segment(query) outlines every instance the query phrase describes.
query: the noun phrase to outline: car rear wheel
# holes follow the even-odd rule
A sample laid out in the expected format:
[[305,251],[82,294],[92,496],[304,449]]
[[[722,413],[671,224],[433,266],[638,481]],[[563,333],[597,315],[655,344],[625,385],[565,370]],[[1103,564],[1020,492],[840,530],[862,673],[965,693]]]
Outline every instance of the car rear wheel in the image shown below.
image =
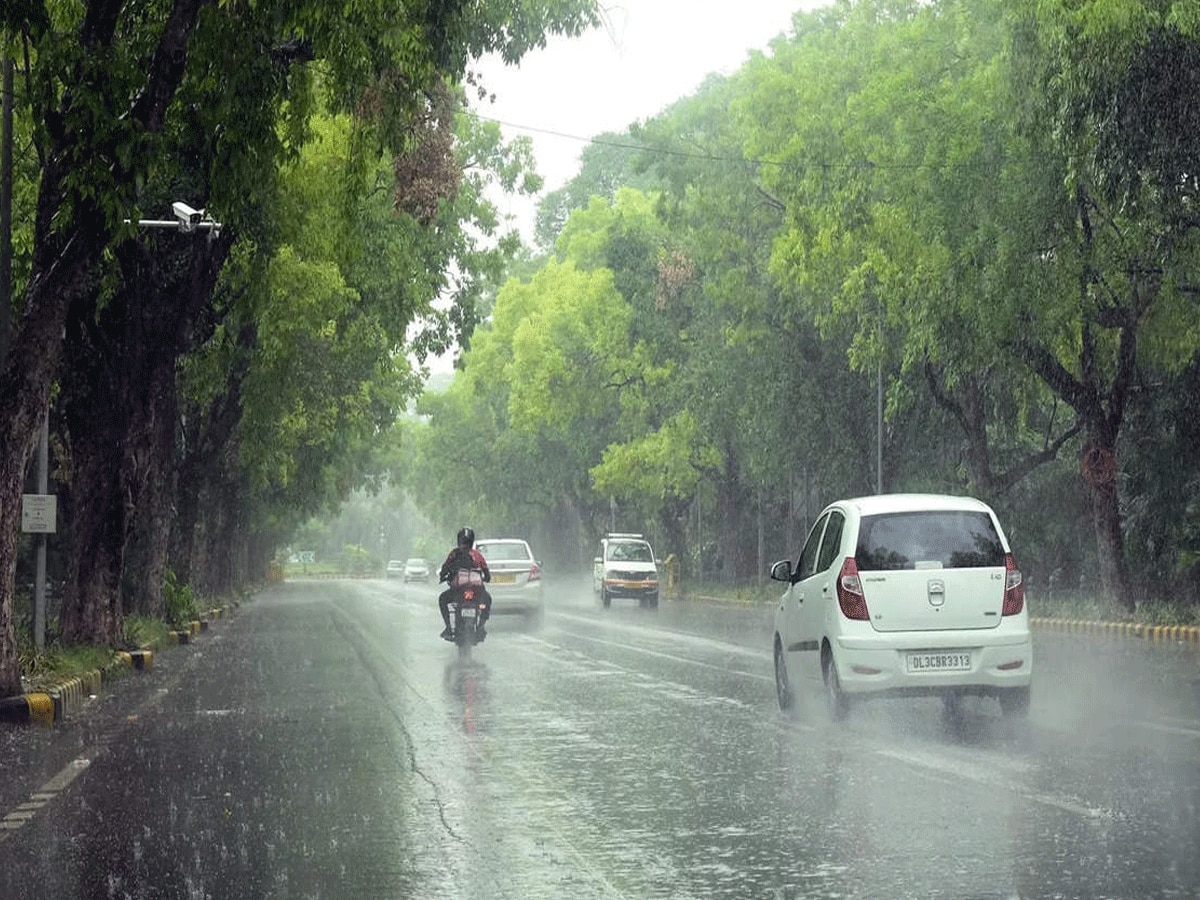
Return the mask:
[[822,665],[826,704],[830,717],[835,721],[841,721],[845,719],[849,711],[850,705],[849,699],[841,688],[836,666],[831,651],[826,648],[822,654]]
[[1027,686],[1023,688],[1007,689],[998,694],[1002,713],[1006,718],[1022,718],[1028,715],[1030,703],[1030,688]]
[[780,639],[776,636],[774,652],[775,684],[778,704],[781,710],[788,711],[793,708],[795,700],[788,678],[785,656]]

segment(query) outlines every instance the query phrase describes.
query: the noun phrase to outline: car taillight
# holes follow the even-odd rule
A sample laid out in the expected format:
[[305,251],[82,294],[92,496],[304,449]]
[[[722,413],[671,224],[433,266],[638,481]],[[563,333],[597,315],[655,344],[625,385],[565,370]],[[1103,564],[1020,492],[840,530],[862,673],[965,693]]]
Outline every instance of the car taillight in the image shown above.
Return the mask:
[[532,563],[529,570],[528,581],[540,580],[540,569],[536,563]]
[[846,557],[836,583],[837,596],[840,609],[845,617],[852,620],[869,620],[869,615],[862,587],[862,582],[859,576],[856,563],[854,557]]
[[1010,553],[1005,556],[1006,574],[1004,596],[1002,610],[1002,616],[1015,615],[1020,613],[1024,606],[1024,598],[1023,575],[1017,567],[1014,555]]

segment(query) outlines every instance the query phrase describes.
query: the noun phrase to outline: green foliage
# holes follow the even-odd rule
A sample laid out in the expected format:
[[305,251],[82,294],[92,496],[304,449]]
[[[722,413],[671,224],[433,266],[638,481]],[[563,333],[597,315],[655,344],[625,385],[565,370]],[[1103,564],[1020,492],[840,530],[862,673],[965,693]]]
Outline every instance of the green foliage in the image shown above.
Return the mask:
[[346,545],[341,552],[339,563],[341,573],[358,577],[364,577],[379,571],[384,563],[363,547],[355,545]]
[[190,584],[181,584],[173,570],[168,570],[163,591],[165,620],[170,627],[177,630],[185,628],[190,623],[200,618],[200,609],[198,600]]
[[165,645],[169,638],[170,629],[166,621],[140,616],[126,616],[123,620],[123,635],[127,646],[142,648],[157,647]]

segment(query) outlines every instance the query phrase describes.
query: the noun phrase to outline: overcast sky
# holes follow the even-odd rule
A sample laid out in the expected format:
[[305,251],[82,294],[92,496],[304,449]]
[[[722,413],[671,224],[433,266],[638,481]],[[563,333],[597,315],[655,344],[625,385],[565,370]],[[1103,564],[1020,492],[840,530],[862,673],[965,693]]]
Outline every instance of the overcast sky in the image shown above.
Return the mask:
[[[474,105],[479,115],[502,122],[505,136],[527,135],[533,142],[538,171],[545,178],[545,191],[557,189],[578,172],[580,155],[588,139],[604,132],[625,130],[633,122],[649,119],[677,100],[693,93],[709,73],[730,74],[739,68],[752,50],[764,50],[772,38],[789,30],[793,11],[823,5],[815,0],[614,0],[604,3],[606,26],[577,38],[554,40],[543,50],[530,53],[517,68],[504,66],[497,58],[480,64],[485,86],[496,95],[496,103]],[[512,201],[500,203],[503,211],[515,216],[527,240],[532,233],[534,204]]]

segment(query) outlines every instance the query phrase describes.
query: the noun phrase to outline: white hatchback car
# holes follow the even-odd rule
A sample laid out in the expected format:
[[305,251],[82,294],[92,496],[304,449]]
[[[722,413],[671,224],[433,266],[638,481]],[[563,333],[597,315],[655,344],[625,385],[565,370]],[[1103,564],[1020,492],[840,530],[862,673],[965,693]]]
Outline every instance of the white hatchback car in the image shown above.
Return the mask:
[[787,584],[775,613],[774,658],[777,700],[785,711],[795,703],[797,685],[809,681],[823,685],[829,711],[836,720],[845,716],[854,698],[874,696],[939,695],[951,710],[963,694],[995,696],[1005,715],[1024,715],[1029,708],[1033,654],[1022,576],[993,509],[978,500],[964,497],[896,494],[849,499],[828,505],[815,523],[795,564],[785,559],[772,565],[769,577]]

